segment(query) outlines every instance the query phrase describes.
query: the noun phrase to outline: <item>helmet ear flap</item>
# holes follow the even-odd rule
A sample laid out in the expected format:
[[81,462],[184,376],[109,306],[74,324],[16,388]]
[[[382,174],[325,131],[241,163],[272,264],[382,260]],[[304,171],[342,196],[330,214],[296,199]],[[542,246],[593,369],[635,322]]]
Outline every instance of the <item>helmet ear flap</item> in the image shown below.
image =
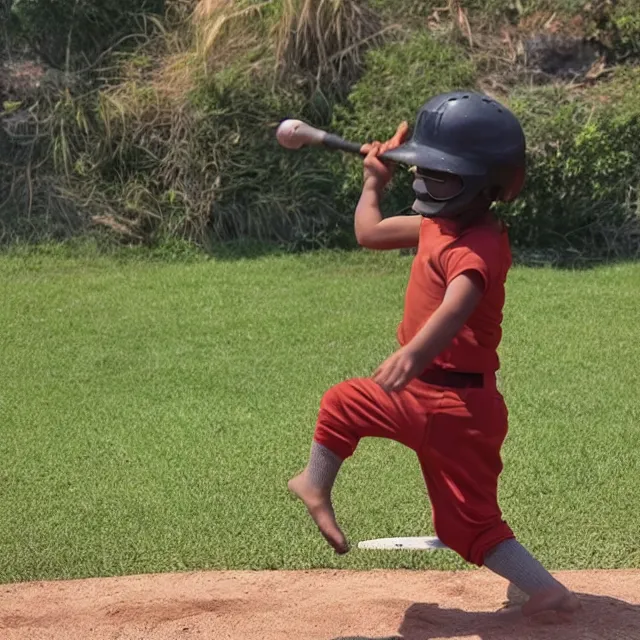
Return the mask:
[[525,166],[519,166],[514,171],[510,182],[502,191],[500,195],[500,200],[507,202],[513,201],[519,194],[524,186],[526,171]]
[[495,186],[485,188],[482,193],[491,203],[500,199],[502,190],[500,186],[494,185]]

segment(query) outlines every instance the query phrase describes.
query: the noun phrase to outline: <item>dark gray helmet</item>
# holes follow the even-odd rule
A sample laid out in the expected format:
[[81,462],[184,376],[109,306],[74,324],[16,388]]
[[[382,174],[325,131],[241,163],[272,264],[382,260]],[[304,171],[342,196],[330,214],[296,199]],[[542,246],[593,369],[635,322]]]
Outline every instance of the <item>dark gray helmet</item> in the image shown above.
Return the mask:
[[526,142],[523,130],[516,116],[505,107],[487,96],[478,93],[458,91],[440,95],[431,99],[419,111],[411,139],[405,144],[385,154],[389,159],[422,169],[458,175],[462,180],[461,193],[446,201],[437,200],[428,195],[426,184],[418,173],[414,182],[416,197],[413,210],[426,216],[454,217],[462,213],[481,192],[489,190],[489,200],[510,201],[517,197],[524,183]]

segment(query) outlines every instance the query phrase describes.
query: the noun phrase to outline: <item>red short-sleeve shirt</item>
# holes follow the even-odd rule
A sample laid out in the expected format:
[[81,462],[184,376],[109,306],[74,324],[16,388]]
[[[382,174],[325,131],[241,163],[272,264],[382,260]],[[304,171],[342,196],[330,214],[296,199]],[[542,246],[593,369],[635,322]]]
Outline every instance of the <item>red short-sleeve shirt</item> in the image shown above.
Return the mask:
[[398,338],[401,345],[407,344],[420,330],[442,302],[447,286],[454,278],[467,271],[476,271],[484,282],[484,294],[479,304],[463,328],[454,339],[448,348],[438,355],[433,364],[438,367],[465,372],[491,373],[497,371],[500,365],[497,351],[502,335],[501,327],[505,297],[505,282],[512,260],[507,231],[490,216],[482,223],[468,228],[460,233],[456,232],[454,224],[448,221],[424,218],[421,224],[418,251],[413,263],[406,293],[404,315],[398,330]]

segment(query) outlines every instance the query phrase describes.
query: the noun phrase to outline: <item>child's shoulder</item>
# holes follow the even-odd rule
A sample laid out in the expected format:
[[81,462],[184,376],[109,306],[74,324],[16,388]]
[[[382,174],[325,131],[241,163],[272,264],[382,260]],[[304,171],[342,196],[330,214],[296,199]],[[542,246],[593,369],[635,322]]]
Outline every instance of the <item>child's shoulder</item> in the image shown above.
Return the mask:
[[503,222],[491,215],[484,218],[474,224],[460,228],[459,223],[455,220],[432,218],[424,218],[422,224],[422,232],[434,239],[439,237],[445,246],[458,246],[470,244],[486,243],[493,246],[501,245],[508,240],[508,231],[506,226]]
[[459,237],[456,241],[455,245],[466,247],[471,251],[479,254],[492,261],[497,261],[510,260],[510,245],[508,231],[503,222],[492,217],[479,224],[468,227]]
[[508,242],[508,233],[505,225],[500,221],[496,219],[490,219],[479,224],[470,226],[461,233],[458,239],[462,244],[468,244],[472,246],[485,245],[495,249],[505,246]]
[[488,218],[483,221],[467,227],[462,230],[455,228],[451,221],[440,221],[432,219],[425,223],[425,246],[424,251],[428,256],[431,262],[441,265],[445,269],[457,269],[461,264],[481,265],[492,273],[503,273],[511,266],[511,251],[506,226],[500,221],[494,218]]

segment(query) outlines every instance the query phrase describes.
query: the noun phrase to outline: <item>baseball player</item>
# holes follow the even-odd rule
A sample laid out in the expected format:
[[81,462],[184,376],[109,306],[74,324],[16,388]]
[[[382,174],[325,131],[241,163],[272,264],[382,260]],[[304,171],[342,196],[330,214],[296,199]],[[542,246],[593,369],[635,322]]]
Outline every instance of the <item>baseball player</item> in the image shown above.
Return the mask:
[[[289,489],[302,501],[324,537],[339,555],[348,552],[348,543],[336,520],[331,500],[332,487],[343,461],[353,455],[361,437],[390,438],[416,451],[430,497],[435,530],[441,541],[473,565],[484,566],[511,582],[529,597],[521,609],[526,616],[545,614],[566,618],[581,606],[576,596],[565,588],[519,543],[503,517],[497,501],[498,478],[502,470],[501,449],[508,430],[508,411],[496,384],[506,279],[512,261],[507,231],[491,210],[493,202],[515,200],[525,180],[525,137],[519,121],[506,107],[486,96],[472,92],[453,92],[434,97],[419,110],[412,137],[407,141],[409,126],[402,122],[391,141],[365,145],[364,183],[355,214],[355,235],[360,245],[375,251],[417,247],[406,292],[404,314],[397,333],[399,349],[379,366],[371,378],[349,379],[330,389],[322,398],[308,466],[289,482]],[[392,176],[392,168],[377,157],[390,149],[415,169],[413,212],[419,215],[401,215],[383,219],[379,206],[385,188]]]

